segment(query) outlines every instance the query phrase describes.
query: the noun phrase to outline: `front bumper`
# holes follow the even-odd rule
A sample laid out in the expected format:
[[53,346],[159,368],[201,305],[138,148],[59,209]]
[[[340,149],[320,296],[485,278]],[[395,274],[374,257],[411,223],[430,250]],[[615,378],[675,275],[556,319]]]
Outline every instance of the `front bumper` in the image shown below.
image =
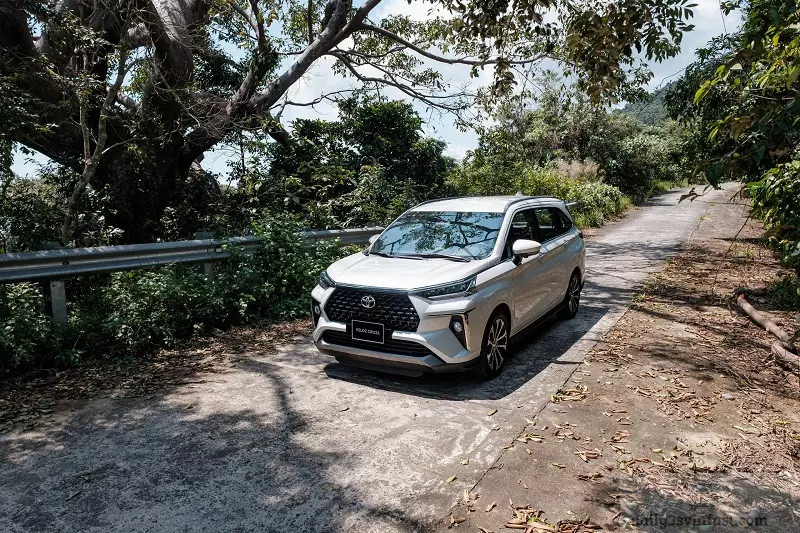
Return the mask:
[[[343,363],[366,368],[410,375],[418,375],[428,372],[451,372],[465,370],[474,365],[479,354],[486,317],[482,316],[479,294],[446,300],[429,300],[413,295],[408,296],[419,317],[419,324],[416,331],[393,331],[384,344],[378,347],[352,340],[348,323],[329,320],[324,306],[336,289],[323,289],[318,286],[312,292],[312,299],[319,306],[320,312],[315,318],[313,340],[320,352],[333,356]],[[465,327],[461,341],[451,329],[451,319],[458,316]]]

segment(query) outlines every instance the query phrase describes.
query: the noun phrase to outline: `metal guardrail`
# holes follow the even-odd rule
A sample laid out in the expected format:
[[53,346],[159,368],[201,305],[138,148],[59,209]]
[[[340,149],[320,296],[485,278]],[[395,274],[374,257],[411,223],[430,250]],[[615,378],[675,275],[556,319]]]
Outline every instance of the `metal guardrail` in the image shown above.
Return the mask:
[[[30,252],[0,254],[0,283],[62,279],[96,273],[106,273],[167,265],[175,263],[206,263],[230,257],[229,246],[240,247],[250,252],[261,246],[261,238],[252,236],[224,239],[201,239],[197,240],[83,248],[58,249]],[[306,238],[316,241],[339,239],[342,244],[366,244],[370,236],[380,233],[382,227],[336,230],[311,230],[303,232]]]
[[[0,283],[11,283],[34,281],[43,283],[46,306],[49,313],[57,323],[67,323],[67,313],[65,289],[63,280],[88,274],[107,273],[154,267],[180,263],[203,263],[206,275],[210,276],[213,272],[213,262],[231,257],[230,247],[239,247],[251,253],[261,246],[262,237],[247,236],[224,239],[199,239],[195,240],[127,245],[45,250],[41,251],[0,254]],[[302,233],[308,240],[318,241],[338,239],[342,244],[367,244],[370,237],[381,232],[383,227],[336,230],[309,230]]]

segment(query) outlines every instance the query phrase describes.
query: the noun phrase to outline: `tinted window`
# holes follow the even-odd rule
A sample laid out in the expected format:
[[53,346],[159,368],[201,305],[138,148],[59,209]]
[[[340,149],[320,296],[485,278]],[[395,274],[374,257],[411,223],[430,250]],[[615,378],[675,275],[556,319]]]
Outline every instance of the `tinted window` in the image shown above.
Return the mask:
[[490,255],[494,247],[504,217],[503,213],[481,212],[433,212],[413,211],[404,214],[390,226],[372,246],[370,251],[393,255],[445,254],[472,259],[483,259]]
[[538,225],[538,232],[539,242],[545,242],[558,236],[568,231],[571,226],[571,222],[567,218],[558,208],[550,207],[543,207],[534,209]]
[[569,217],[565,214],[559,209],[558,211],[559,217],[561,220],[562,233],[564,233],[571,229],[573,225]]
[[512,219],[510,228],[509,228],[503,255],[503,259],[512,257],[512,247],[514,242],[519,239],[523,239],[534,240],[534,234],[531,225],[532,210],[523,210],[516,213]]

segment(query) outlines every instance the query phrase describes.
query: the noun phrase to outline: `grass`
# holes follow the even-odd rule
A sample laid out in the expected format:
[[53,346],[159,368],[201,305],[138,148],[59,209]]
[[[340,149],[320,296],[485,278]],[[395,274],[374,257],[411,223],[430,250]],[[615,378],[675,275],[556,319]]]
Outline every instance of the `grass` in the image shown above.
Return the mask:
[[781,309],[797,311],[800,311],[800,281],[796,275],[787,273],[772,283],[767,289],[767,297],[771,305]]

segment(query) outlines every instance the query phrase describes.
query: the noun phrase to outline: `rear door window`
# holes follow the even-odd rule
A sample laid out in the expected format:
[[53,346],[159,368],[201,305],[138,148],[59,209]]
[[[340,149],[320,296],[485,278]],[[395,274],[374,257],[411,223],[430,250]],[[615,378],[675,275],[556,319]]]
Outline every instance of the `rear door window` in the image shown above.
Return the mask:
[[538,225],[538,240],[543,243],[559,236],[565,233],[571,228],[572,224],[563,212],[557,208],[553,207],[543,207],[534,209],[535,214]]

